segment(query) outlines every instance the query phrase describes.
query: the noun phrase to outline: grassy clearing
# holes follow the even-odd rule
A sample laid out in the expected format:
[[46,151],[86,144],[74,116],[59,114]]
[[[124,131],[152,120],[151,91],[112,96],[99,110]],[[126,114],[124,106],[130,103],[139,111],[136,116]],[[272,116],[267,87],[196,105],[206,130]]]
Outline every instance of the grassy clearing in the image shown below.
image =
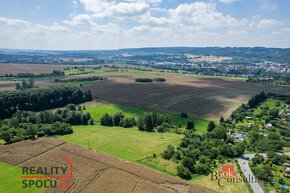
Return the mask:
[[162,133],[164,134],[156,133],[141,132],[136,128],[109,127],[102,126],[97,124],[92,126],[73,126],[74,132],[72,135],[60,136],[59,138],[67,141],[73,143],[89,147],[101,152],[110,155],[126,160],[134,161],[150,156],[154,153],[158,154],[162,152],[170,144],[177,146],[180,142],[183,135],[179,135],[174,133]]
[[0,162],[0,174],[1,172],[0,179],[0,192],[11,193],[21,192],[22,193],[37,193],[42,191],[44,189],[34,188],[22,188],[22,181],[20,177],[22,175],[20,167],[13,166],[3,163]]
[[[234,193],[248,193],[249,191],[246,184],[242,182],[236,183],[231,183],[224,181],[226,180],[221,180],[220,182],[224,187],[219,186],[218,182],[211,179],[211,174],[210,174],[206,176],[199,176],[195,177],[190,181],[194,184],[197,184],[204,187],[207,187],[221,193],[227,192]],[[222,165],[221,165],[214,171],[221,172],[222,170]],[[235,164],[235,170],[237,170],[237,166]]]
[[[87,111],[86,109],[85,112],[90,112],[90,113],[94,119],[94,120],[98,122],[102,115],[106,113],[112,114],[112,115],[116,113],[117,112],[123,112],[125,116],[130,117],[136,117],[141,114],[146,112],[145,110],[126,106],[113,104],[102,104],[95,106],[87,107]],[[171,124],[172,124],[176,126],[182,125],[180,126],[185,127],[187,121],[189,120],[193,120],[195,124],[196,130],[197,128],[197,133],[201,134],[206,133],[207,129],[207,126],[209,121],[190,117],[191,118],[183,118],[177,115],[170,114],[169,117],[170,115]]]
[[140,163],[156,170],[166,173],[170,175],[174,176],[178,175],[175,173],[177,173],[176,168],[178,164],[175,162],[171,160],[167,160],[163,159],[160,155],[155,158],[153,156],[151,157],[146,158],[138,161],[138,163]]
[[[270,98],[268,99],[264,102],[260,105],[262,105],[266,107],[269,107],[269,109],[275,108],[279,108],[279,109],[285,105],[285,102],[284,101],[276,100]],[[280,102],[280,106],[276,106],[276,101]]]

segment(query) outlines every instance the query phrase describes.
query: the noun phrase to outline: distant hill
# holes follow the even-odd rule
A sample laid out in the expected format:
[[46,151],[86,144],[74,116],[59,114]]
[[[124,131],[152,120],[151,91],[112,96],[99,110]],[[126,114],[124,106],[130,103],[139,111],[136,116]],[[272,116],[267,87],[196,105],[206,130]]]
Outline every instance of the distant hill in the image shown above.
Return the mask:
[[[233,63],[248,63],[271,62],[289,64],[290,58],[290,48],[275,48],[253,47],[159,47],[154,48],[135,48],[115,50],[75,50],[71,51],[51,50],[28,50],[6,49],[0,49],[0,62],[5,63],[69,63],[73,61],[67,61],[80,58],[93,59],[87,64],[98,63],[111,63],[115,61],[137,60],[152,59],[158,57],[159,59],[163,57],[167,60],[170,55],[181,58],[186,54],[210,56],[208,55],[231,57]],[[127,57],[124,56],[125,53]]]

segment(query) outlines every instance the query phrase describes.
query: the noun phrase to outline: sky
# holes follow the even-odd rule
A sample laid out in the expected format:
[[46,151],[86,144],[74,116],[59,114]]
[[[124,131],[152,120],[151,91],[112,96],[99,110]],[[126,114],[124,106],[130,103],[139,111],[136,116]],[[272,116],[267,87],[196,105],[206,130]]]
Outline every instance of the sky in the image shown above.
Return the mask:
[[64,50],[97,50],[148,47],[172,47],[176,46],[199,47],[217,46],[222,47],[252,47],[256,46],[273,47],[290,47],[290,0],[284,0],[159,0],[41,0],[0,0],[0,48],[25,49]]

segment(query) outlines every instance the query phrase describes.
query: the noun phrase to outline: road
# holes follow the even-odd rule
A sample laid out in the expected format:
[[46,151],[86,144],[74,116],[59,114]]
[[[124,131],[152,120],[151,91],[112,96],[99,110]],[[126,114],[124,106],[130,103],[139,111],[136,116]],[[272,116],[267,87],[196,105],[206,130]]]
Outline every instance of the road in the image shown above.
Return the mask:
[[[254,154],[244,154],[237,159],[240,167],[242,171],[247,179],[252,179],[252,176],[254,179],[254,176],[249,166],[248,161],[254,157],[256,155]],[[255,180],[249,180],[249,183],[251,187],[255,193],[264,193],[263,189],[262,188],[258,182],[255,182]],[[266,154],[264,153],[258,153],[264,157],[266,157]],[[283,153],[289,156],[290,156],[290,152]],[[280,154],[281,156],[281,153],[277,153]],[[245,159],[248,158],[250,159]]]

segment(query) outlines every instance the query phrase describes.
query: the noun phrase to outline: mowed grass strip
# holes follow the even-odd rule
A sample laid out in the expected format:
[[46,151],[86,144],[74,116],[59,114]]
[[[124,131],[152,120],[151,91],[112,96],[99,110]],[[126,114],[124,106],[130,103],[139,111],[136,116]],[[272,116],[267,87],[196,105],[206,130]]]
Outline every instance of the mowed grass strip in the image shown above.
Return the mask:
[[[146,112],[150,112],[142,109],[121,105],[113,104],[99,104],[101,105],[87,107],[87,111],[86,109],[85,112],[89,112],[95,121],[99,121],[103,114],[108,113],[112,115],[112,116],[117,112],[123,112],[126,117],[136,117],[137,119],[138,115],[140,115]],[[181,116],[177,115],[169,114],[170,118],[170,122],[172,125],[185,127],[188,120],[190,120],[194,121],[195,127],[197,131],[197,133],[202,134],[207,132],[207,128],[209,121],[207,120],[200,119],[191,117],[187,118],[182,118]]]
[[[204,175],[202,175],[194,177],[191,181],[194,185],[195,184],[212,189],[220,193],[228,192],[231,193],[248,193],[250,192],[245,182],[236,182],[234,181],[230,182],[230,179],[228,183],[225,179],[220,180],[220,184],[224,187],[219,186],[218,181],[219,180],[213,180],[212,178],[212,174],[210,174],[206,176]],[[214,170],[217,172],[221,172],[222,171],[222,167],[221,165],[216,169]],[[234,164],[235,170],[236,172],[237,170],[237,165],[233,163],[231,164]],[[239,175],[238,178],[241,178]],[[219,177],[222,178],[224,177]]]
[[173,133],[164,133],[162,134],[155,132],[156,133],[142,132],[135,128],[109,127],[98,125],[86,126],[73,126],[74,132],[72,135],[60,136],[59,138],[69,142],[92,148],[97,151],[102,152],[109,155],[120,158],[124,160],[135,161],[139,160],[148,156],[152,156],[154,153],[158,154],[164,151],[169,144],[176,146],[180,143],[181,138],[184,136]]
[[22,181],[21,177],[22,173],[22,168],[15,166],[9,165],[5,163],[0,162],[0,192],[7,193],[37,193],[42,191],[44,189],[42,188],[38,188],[34,187],[28,188],[22,188]]

